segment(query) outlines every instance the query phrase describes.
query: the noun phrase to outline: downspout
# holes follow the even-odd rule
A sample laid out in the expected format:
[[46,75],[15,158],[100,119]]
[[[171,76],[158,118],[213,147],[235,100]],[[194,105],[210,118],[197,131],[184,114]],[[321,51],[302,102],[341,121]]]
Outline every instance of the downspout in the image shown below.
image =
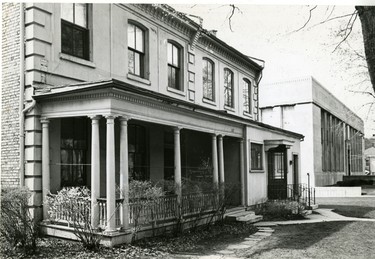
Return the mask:
[[20,151],[19,149],[20,157],[19,166],[20,170],[19,172],[20,186],[24,186],[24,179],[25,181],[24,172],[24,149],[25,145],[24,136],[24,123],[25,125],[24,115],[26,111],[23,110],[24,104],[24,88],[25,90],[24,83],[24,39],[24,5],[21,1],[20,6],[20,90],[19,107],[19,111],[21,111],[20,116],[20,131],[19,136],[20,140]]

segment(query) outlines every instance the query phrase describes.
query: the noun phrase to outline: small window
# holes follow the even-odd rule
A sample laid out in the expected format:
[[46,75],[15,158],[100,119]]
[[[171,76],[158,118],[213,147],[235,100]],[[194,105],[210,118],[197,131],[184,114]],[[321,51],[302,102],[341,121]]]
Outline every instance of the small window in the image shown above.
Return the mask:
[[262,150],[263,145],[254,143],[251,143],[251,169],[254,170],[263,170],[263,161]]
[[178,90],[184,90],[182,89],[181,76],[181,49],[176,45],[170,42],[168,42],[167,50],[168,66],[168,87]]
[[203,72],[202,70],[203,78],[203,98],[213,101],[214,99],[214,63],[210,60],[206,58],[204,58],[203,61]]
[[234,107],[233,96],[233,73],[232,71],[228,69],[224,69],[224,102],[225,106],[232,107],[232,108]]
[[243,82],[243,106],[244,112],[249,113],[251,113],[251,84],[249,80],[248,79],[244,79]]
[[144,30],[139,27],[135,25],[130,23],[128,26],[128,72],[135,75],[140,77],[144,77],[145,73],[144,74],[145,54],[145,49],[144,44],[145,34]]
[[89,41],[88,18],[88,4],[78,3],[74,3],[70,4],[61,4],[61,52],[67,54],[84,59],[89,60]]

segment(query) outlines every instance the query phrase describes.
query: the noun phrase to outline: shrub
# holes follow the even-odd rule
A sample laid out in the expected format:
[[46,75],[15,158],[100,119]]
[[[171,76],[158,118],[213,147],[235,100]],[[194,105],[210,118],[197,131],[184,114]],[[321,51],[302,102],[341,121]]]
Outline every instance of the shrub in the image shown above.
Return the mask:
[[304,206],[299,203],[295,201],[287,201],[281,200],[283,201],[269,201],[255,208],[255,213],[259,215],[263,215],[265,221],[266,220],[288,220],[299,219],[304,218],[303,215]]
[[1,194],[1,213],[0,232],[8,244],[11,249],[22,248],[24,253],[35,253],[37,245],[37,240],[39,236],[39,229],[37,224],[31,216],[28,206],[28,201],[31,196],[31,192],[25,187],[20,187],[16,188],[3,188]]
[[[159,198],[163,196],[164,194],[162,187],[155,186],[151,181],[146,181],[132,180],[129,184],[129,203],[134,203],[132,207],[133,207],[132,219],[133,221],[133,228],[132,243],[137,239],[137,235],[143,224],[153,223],[154,219],[155,207],[154,205],[158,202]],[[152,213],[141,213],[147,210]]]
[[71,187],[65,188],[57,192],[57,195],[50,194],[47,199],[47,201],[49,208],[48,212],[51,219],[53,220],[58,213],[64,212],[69,215],[69,220],[68,224],[72,225],[74,229],[74,233],[76,236],[82,243],[84,247],[90,250],[97,250],[100,245],[100,241],[101,237],[98,233],[100,229],[94,229],[91,223],[91,215],[89,211],[91,204],[90,200],[91,198],[90,190],[85,187]]

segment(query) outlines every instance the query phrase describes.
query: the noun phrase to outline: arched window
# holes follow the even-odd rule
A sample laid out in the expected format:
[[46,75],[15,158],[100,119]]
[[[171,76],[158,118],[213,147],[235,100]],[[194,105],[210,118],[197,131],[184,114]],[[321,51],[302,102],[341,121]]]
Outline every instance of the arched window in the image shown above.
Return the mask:
[[182,62],[181,61],[181,48],[177,45],[171,42],[168,42],[167,50],[168,72],[168,87],[178,90],[183,90],[181,80],[181,70],[182,72],[181,66]]
[[214,100],[214,62],[207,58],[203,58],[203,72],[202,70],[203,78],[203,98],[208,99],[212,101]]
[[251,113],[251,83],[248,79],[244,78],[243,81],[243,108],[244,112],[249,113]]
[[144,69],[145,59],[145,48],[144,44],[145,40],[145,31],[141,28],[135,24],[129,23],[128,26],[128,73],[136,75],[140,77],[144,77],[145,73],[145,67]]
[[229,69],[225,68],[224,71],[224,102],[225,106],[232,107],[232,108],[234,107],[233,92],[234,91],[233,86],[233,72]]

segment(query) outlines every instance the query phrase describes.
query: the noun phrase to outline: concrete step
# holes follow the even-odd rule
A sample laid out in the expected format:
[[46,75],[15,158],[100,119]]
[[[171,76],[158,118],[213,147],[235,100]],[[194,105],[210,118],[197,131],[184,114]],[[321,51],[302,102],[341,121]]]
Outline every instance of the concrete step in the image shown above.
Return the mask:
[[237,220],[237,222],[245,222],[249,224],[258,222],[263,220],[263,216],[261,215],[254,215],[251,217],[249,217],[242,219]]
[[232,212],[225,214],[225,219],[229,221],[247,222],[250,223],[256,222],[260,220],[262,220],[262,216],[255,215],[254,211],[235,211],[233,212]]
[[317,204],[311,204],[311,206],[307,206],[306,209],[313,210],[320,208],[319,207],[319,205]]

